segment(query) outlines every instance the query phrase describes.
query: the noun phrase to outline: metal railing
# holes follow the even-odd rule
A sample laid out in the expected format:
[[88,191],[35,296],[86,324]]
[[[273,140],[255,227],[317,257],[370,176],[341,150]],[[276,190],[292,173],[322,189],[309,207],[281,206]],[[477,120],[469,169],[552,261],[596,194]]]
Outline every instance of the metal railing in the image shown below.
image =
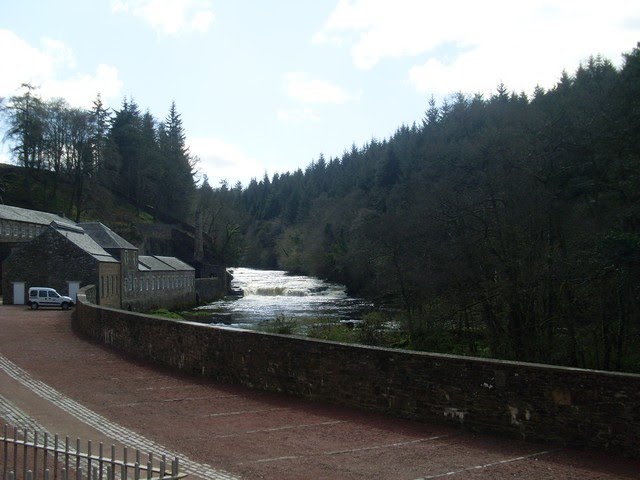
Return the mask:
[[63,441],[57,434],[52,437],[47,433],[42,433],[5,425],[4,434],[0,439],[1,449],[0,456],[1,480],[144,480],[179,480],[187,475],[179,473],[179,461],[177,457],[168,461],[165,455],[157,459],[150,453],[142,454],[140,450],[124,447],[118,452],[114,444],[110,446],[108,454],[105,450],[103,443],[99,443],[96,450],[91,441],[86,441],[86,450],[82,451],[83,442],[79,438],[72,442],[67,435]]

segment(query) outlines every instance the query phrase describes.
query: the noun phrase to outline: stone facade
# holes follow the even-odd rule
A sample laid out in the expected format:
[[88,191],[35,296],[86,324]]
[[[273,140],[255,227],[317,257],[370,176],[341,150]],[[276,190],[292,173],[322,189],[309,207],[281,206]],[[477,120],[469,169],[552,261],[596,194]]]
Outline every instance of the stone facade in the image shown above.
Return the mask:
[[61,224],[53,222],[39,236],[26,243],[16,246],[3,263],[2,283],[5,290],[3,301],[7,304],[15,303],[13,284],[24,284],[25,295],[30,286],[46,286],[56,288],[60,294],[72,296],[70,284],[81,286],[92,284],[97,286],[96,296],[99,304],[113,308],[126,308],[132,310],[149,310],[162,307],[170,309],[194,306],[196,300],[194,268],[173,257],[139,256],[137,248],[99,222],[92,222],[80,224]]
[[12,282],[25,282],[25,295],[29,287],[36,286],[45,286],[55,288],[61,295],[68,295],[68,281],[80,282],[80,285],[97,284],[103,279],[104,283],[103,293],[97,298],[100,304],[110,306],[119,306],[120,299],[119,292],[120,276],[117,262],[108,260],[100,261],[72,242],[61,232],[52,228],[47,228],[38,237],[16,249],[3,261],[3,303],[12,304],[19,300],[13,298]]
[[249,331],[218,328],[102,308],[89,303],[83,293],[79,295],[79,304],[74,314],[73,325],[76,330],[90,337],[134,356],[195,375],[265,390],[290,394],[314,400],[336,403],[413,419],[454,424],[470,430],[488,432],[530,441],[604,450],[640,458],[640,375],[592,371],[551,366],[360,346]]
[[225,284],[224,277],[217,277],[213,278],[198,278],[195,280],[196,294],[196,302],[199,304],[208,303],[222,299],[226,294],[228,289]]
[[121,306],[127,310],[140,311],[147,311],[159,308],[174,309],[193,306],[196,300],[195,287],[195,272],[194,268],[174,257],[162,256],[140,255],[137,248],[99,222],[88,222],[79,224],[91,236],[112,256],[119,262],[121,285]]
[[0,205],[0,243],[6,243],[15,244],[29,242],[40,234],[53,221],[61,223],[74,224],[75,222],[55,214],[37,211],[6,205]]
[[[73,221],[52,213],[36,211],[7,205],[0,204],[0,263],[5,260],[16,246],[29,242],[38,236],[41,232],[47,228],[52,221],[60,222],[74,225]],[[0,294],[4,291],[0,289]]]
[[126,280],[124,286],[126,296],[123,300],[123,308],[135,311],[147,311],[159,308],[175,309],[192,307],[196,302],[194,271],[153,270],[155,271],[141,271]]
[[39,235],[46,226],[32,223],[7,220],[0,220],[0,242],[5,243],[22,243],[27,242]]

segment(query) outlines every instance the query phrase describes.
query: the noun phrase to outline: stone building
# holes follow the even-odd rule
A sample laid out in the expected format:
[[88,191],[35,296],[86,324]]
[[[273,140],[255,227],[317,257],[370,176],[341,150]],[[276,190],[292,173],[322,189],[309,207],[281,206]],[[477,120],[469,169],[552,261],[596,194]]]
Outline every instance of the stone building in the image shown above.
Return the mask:
[[[74,298],[79,287],[94,283],[97,288],[97,302],[105,306],[135,310],[147,310],[160,307],[169,308],[192,305],[196,302],[195,287],[195,269],[177,258],[164,256],[139,256],[136,247],[98,221],[76,224],[68,219],[67,222],[55,221],[45,225],[33,223],[40,228],[34,231],[34,237],[12,245],[12,250],[3,262],[2,286],[5,292],[3,300],[5,304],[25,304],[28,288],[32,286],[47,286],[55,288],[60,293]],[[33,212],[32,218],[46,221],[45,216],[37,216],[40,212]]]
[[101,305],[120,308],[121,279],[119,262],[107,252],[81,228],[75,225],[53,222],[32,240],[14,248],[3,263],[2,281],[3,287],[3,304],[25,304],[28,288],[34,286],[45,286],[54,288],[61,294],[74,298],[79,288],[84,285],[101,283],[98,301]]
[[163,307],[170,308],[175,306],[192,305],[196,302],[195,287],[195,272],[194,268],[174,257],[158,256],[147,256],[139,255],[138,260],[138,267],[137,272],[133,270],[128,273],[124,280],[123,308],[135,310],[149,310],[153,308]]
[[32,240],[38,235],[54,221],[61,224],[69,224],[74,226],[75,222],[62,216],[50,213],[37,211],[6,205],[0,205],[0,264],[9,254],[12,248]]

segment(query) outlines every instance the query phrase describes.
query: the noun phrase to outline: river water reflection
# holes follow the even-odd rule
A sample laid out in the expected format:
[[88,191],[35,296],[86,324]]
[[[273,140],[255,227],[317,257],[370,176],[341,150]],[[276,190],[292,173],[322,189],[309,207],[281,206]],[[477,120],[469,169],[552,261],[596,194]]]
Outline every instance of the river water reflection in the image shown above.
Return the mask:
[[237,298],[230,297],[198,308],[210,312],[215,319],[213,323],[222,323],[243,328],[253,328],[262,322],[273,320],[279,315],[283,315],[287,318],[313,318],[334,319],[339,321],[356,320],[360,319],[363,312],[371,308],[371,304],[364,300],[347,296],[345,286],[306,276],[290,275],[286,271],[261,270],[242,268],[228,269],[233,276],[232,288],[242,290],[245,295]]

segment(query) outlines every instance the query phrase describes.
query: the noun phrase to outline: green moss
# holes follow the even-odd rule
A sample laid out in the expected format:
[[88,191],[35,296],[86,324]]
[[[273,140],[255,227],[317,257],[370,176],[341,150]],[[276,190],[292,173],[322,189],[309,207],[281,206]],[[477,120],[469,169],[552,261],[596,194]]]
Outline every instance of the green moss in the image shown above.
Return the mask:
[[148,312],[149,315],[158,316],[168,318],[181,320],[185,318],[177,312],[172,312],[164,308],[160,309],[154,310],[150,312]]

